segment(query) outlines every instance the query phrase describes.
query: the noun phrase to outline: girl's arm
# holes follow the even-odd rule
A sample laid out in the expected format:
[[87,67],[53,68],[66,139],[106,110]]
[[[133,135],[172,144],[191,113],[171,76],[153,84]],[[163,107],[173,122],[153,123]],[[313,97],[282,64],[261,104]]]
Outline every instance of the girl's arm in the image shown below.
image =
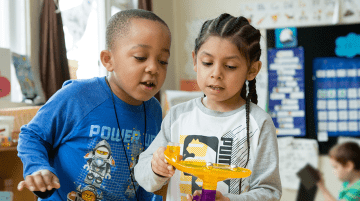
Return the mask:
[[231,199],[229,200],[254,201],[264,200],[269,201],[275,201],[280,200],[282,192],[279,170],[279,160],[277,139],[276,134],[275,127],[269,115],[266,115],[263,125],[260,129],[260,133],[258,145],[255,155],[253,163],[253,167],[252,174],[250,177],[250,188],[248,192],[243,193],[240,195],[228,194],[224,194],[225,197],[229,197]]

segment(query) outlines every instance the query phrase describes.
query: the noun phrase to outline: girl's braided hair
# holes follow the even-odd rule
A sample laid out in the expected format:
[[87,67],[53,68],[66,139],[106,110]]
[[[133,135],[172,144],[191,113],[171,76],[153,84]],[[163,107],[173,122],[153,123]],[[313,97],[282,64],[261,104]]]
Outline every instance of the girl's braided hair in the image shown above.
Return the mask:
[[[205,21],[198,36],[195,41],[195,47],[194,51],[196,56],[200,48],[206,41],[210,36],[217,36],[226,39],[230,40],[238,49],[242,55],[247,61],[247,66],[249,69],[253,62],[259,61],[261,55],[260,40],[261,35],[259,30],[255,29],[252,25],[250,25],[247,19],[241,16],[239,17],[234,17],[229,14],[225,13],[214,19]],[[245,82],[242,88],[240,95],[246,102],[246,116],[247,138],[248,151],[246,163],[243,167],[246,167],[249,161],[250,149],[250,145],[249,138],[250,140],[249,125],[250,101],[256,104],[258,103],[258,98],[256,90],[256,78],[248,82],[248,87],[249,91],[247,94],[247,86]],[[240,180],[239,193],[241,193],[241,184],[242,180]]]

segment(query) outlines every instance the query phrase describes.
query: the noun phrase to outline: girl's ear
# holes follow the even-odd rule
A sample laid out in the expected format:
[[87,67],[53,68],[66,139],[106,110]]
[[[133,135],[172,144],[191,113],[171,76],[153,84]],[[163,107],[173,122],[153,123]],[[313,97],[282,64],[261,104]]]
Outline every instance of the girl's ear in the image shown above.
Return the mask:
[[196,58],[195,52],[193,51],[192,50],[192,54],[194,69],[194,71],[197,72]]
[[261,61],[257,61],[253,63],[250,68],[247,74],[246,80],[247,79],[249,81],[253,80],[257,75],[261,69],[262,63]]
[[112,57],[112,53],[110,51],[106,50],[102,50],[100,54],[100,59],[103,65],[107,70],[107,71],[111,72],[115,69],[114,68]]

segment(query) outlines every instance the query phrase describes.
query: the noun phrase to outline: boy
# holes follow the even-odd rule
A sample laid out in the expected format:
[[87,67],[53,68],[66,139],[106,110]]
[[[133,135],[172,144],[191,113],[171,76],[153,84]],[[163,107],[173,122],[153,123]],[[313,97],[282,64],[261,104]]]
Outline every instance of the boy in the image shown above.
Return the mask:
[[332,201],[340,200],[341,201],[360,201],[360,149],[359,145],[353,142],[348,142],[336,146],[331,149],[329,153],[330,158],[330,162],[332,165],[334,170],[334,174],[342,181],[343,181],[342,190],[340,191],[338,199],[335,199],[330,193],[325,186],[322,176],[320,180],[317,184],[320,190],[325,198],[325,200]]
[[18,154],[24,165],[24,174],[25,180],[20,182],[18,186],[19,191],[27,188],[46,200],[150,200],[152,195],[139,187],[133,176],[133,168],[136,164],[139,154],[148,147],[159,131],[162,119],[160,104],[154,97],[164,83],[170,51],[171,37],[170,31],[166,23],[152,12],[134,9],[120,12],[111,17],[106,30],[106,36],[107,50],[103,50],[100,55],[101,62],[109,72],[109,77],[94,78],[87,80],[73,80],[65,82],[63,86],[39,111],[30,123],[22,127],[18,147]]

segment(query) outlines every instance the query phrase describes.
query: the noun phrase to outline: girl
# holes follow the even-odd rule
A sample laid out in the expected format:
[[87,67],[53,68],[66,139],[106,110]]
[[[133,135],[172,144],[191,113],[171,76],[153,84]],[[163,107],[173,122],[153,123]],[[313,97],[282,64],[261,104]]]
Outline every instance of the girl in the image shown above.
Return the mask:
[[[183,160],[202,161],[224,164],[231,164],[250,169],[252,173],[250,177],[242,179],[235,179],[218,182],[216,200],[280,200],[281,194],[281,186],[279,174],[278,149],[275,128],[270,116],[257,105],[257,97],[255,85],[255,78],[261,67],[260,56],[261,52],[260,45],[260,32],[250,25],[244,17],[234,17],[228,14],[223,14],[215,19],[206,21],[203,25],[197,39],[195,41],[195,48],[192,53],[194,69],[197,73],[197,81],[200,88],[205,94],[205,98],[198,98],[172,107],[162,123],[161,131],[147,150],[140,155],[139,163],[135,168],[135,176],[140,185],[150,192],[160,189],[164,184],[168,183],[166,200],[192,200],[190,195],[201,190],[202,182],[194,176],[176,170],[164,160],[164,151],[168,142],[180,143]],[[247,93],[246,81],[248,81],[249,92]]]

